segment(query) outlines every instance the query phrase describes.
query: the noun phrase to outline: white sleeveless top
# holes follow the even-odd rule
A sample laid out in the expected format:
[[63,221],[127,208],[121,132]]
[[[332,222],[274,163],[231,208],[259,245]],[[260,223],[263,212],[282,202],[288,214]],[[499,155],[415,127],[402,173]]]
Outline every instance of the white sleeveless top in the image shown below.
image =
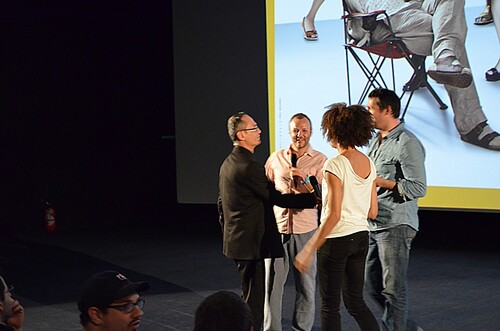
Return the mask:
[[[338,177],[342,184],[344,192],[341,207],[341,214],[340,219],[327,237],[332,238],[346,236],[358,232],[368,230],[367,217],[371,201],[371,195],[373,183],[376,177],[376,169],[371,159],[369,159],[371,172],[367,178],[363,178],[356,174],[353,169],[349,160],[344,155],[338,155],[327,160],[323,168],[322,198],[326,203],[328,194],[328,187],[326,183],[326,173],[328,172]],[[329,207],[325,202],[322,209],[321,223],[324,224],[324,218],[328,215]]]

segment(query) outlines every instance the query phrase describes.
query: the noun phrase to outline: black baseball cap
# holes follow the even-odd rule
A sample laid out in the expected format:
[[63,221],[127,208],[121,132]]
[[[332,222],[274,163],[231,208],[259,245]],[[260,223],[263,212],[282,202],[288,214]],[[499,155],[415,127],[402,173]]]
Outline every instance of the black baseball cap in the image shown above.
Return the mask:
[[115,301],[135,293],[147,291],[150,287],[149,283],[144,281],[138,282],[133,282],[121,273],[112,270],[108,270],[93,275],[85,284],[78,302],[78,307],[81,312],[86,312],[91,307],[107,307]]

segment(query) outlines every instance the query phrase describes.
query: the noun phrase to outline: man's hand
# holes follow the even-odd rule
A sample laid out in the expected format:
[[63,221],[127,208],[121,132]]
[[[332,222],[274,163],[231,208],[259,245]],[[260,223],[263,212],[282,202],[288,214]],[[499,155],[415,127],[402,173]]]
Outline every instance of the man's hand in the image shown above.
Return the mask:
[[377,187],[386,188],[384,189],[392,190],[394,189],[397,183],[394,181],[382,178],[379,176],[377,176],[375,180],[375,183]]
[[306,176],[305,175],[299,168],[294,167],[290,167],[290,177],[293,178],[298,178],[303,181]]

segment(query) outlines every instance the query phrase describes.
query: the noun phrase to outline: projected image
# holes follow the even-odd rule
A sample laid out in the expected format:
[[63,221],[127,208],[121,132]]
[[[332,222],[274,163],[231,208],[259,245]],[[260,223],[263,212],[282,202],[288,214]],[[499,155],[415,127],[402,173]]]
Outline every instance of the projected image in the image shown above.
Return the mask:
[[[313,123],[312,146],[330,156],[334,152],[320,135],[319,126],[325,106],[339,102],[354,103],[366,104],[367,100],[362,96],[374,88],[365,86],[368,79],[376,80],[376,84],[384,83],[402,97],[402,109],[412,95],[404,119],[406,127],[418,136],[426,148],[426,163],[428,186],[469,189],[466,194],[477,195],[477,189],[488,189],[492,199],[499,199],[500,175],[497,169],[500,162],[500,137],[496,134],[500,129],[500,112],[495,101],[500,89],[496,68],[500,53],[499,36],[494,24],[474,25],[474,19],[484,8],[484,1],[466,1],[464,18],[462,7],[451,6],[454,2],[440,2],[439,8],[429,8],[426,2],[403,2],[376,0],[370,1],[348,0],[346,9],[352,13],[362,13],[385,9],[388,16],[351,20],[348,25],[349,41],[357,44],[356,55],[344,48],[344,21],[340,18],[345,14],[341,1],[315,0],[309,2],[300,0],[275,0],[274,5],[274,89],[275,99],[274,110],[275,150],[288,146],[287,123],[294,113],[303,112],[309,115]],[[391,27],[407,49],[411,61],[404,58],[394,60],[394,84],[390,60],[386,60],[378,76],[367,53],[359,47],[382,44],[391,38]],[[439,207],[439,196],[432,196],[432,187],[428,194],[431,207]],[[500,209],[500,203],[492,200],[487,209]],[[428,89],[422,72],[428,72]],[[367,65],[368,75],[363,72],[362,66]]]

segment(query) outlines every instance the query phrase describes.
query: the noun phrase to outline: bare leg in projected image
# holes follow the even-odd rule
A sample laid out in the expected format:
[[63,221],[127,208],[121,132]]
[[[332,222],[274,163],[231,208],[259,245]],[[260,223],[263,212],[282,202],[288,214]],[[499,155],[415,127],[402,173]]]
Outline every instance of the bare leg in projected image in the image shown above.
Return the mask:
[[314,23],[315,17],[324,0],[313,0],[310,10],[307,15],[303,18],[302,25],[304,32],[304,39],[308,40],[309,41],[316,41],[318,38],[318,33],[315,27]]

